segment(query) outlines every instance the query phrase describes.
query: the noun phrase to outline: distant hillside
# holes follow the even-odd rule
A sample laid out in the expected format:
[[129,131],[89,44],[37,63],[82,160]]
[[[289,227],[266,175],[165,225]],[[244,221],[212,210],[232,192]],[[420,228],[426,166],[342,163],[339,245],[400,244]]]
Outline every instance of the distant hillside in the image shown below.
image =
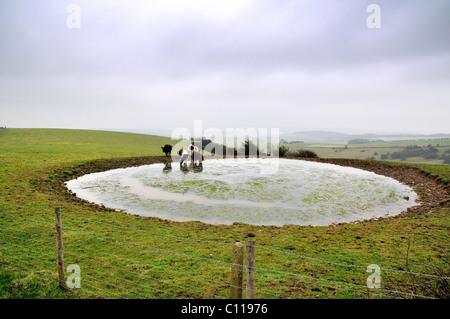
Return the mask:
[[[367,142],[376,141],[380,140],[385,141],[416,140],[430,140],[442,138],[450,138],[450,134],[414,134],[416,135],[408,134],[350,134],[326,131],[300,131],[298,132],[281,134],[279,139],[283,142],[326,143],[334,144],[337,143],[348,143],[349,141],[360,140],[367,140]],[[133,133],[165,137],[170,137],[173,130],[169,129],[103,129],[109,131]],[[225,137],[226,132],[223,132]]]
[[107,129],[103,128],[96,128],[95,130],[109,131],[118,132],[131,133],[149,135],[156,136],[171,137],[171,136],[173,129],[124,129],[116,128],[118,129],[110,128]]
[[372,141],[381,140],[385,141],[402,140],[412,140],[429,139],[450,138],[450,134],[432,134],[428,135],[424,134],[417,134],[413,135],[409,134],[392,134],[388,135],[376,134],[348,134],[335,132],[321,131],[305,131],[301,132],[298,132],[286,134],[282,134],[280,138],[288,142],[293,141],[302,141],[306,143],[347,143],[352,140],[367,140]]

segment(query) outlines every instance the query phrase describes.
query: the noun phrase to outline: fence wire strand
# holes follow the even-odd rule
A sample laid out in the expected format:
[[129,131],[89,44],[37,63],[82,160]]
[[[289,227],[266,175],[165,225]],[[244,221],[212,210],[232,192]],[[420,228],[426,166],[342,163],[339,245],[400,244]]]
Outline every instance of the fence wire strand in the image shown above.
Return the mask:
[[[83,289],[82,293],[104,298],[102,294],[113,295],[120,298],[128,298],[130,294],[145,298],[155,298],[142,292],[129,289],[130,285],[177,298],[183,298],[182,295],[174,293],[174,289],[180,289],[183,293],[189,291],[197,295],[223,298],[223,296],[187,286],[157,278],[121,267],[115,264],[100,261],[89,257],[88,251],[97,254],[105,254],[109,258],[113,258],[128,263],[145,265],[156,271],[169,272],[176,274],[178,279],[191,277],[197,283],[202,282],[217,285],[219,289],[224,287],[231,288],[237,288],[229,283],[202,276],[197,273],[192,274],[187,271],[174,270],[172,266],[157,265],[76,244],[78,240],[86,237],[128,247],[129,251],[121,250],[123,253],[136,251],[138,248],[139,253],[160,254],[160,259],[169,257],[176,258],[182,261],[188,260],[194,263],[200,263],[211,268],[211,278],[213,274],[213,269],[222,269],[228,271],[231,267],[243,273],[247,273],[247,266],[213,258],[209,258],[163,248],[130,241],[124,239],[91,232],[80,228],[80,225],[68,226],[63,224],[63,234],[68,231],[73,233],[68,241],[64,241],[65,248],[64,253],[71,256],[72,261],[92,262],[104,268],[112,268],[116,270],[115,275],[82,265],[84,269],[92,274],[82,274],[95,282],[102,284],[106,287],[111,286],[120,291],[126,291],[126,296],[83,281],[83,284],[102,293],[98,294],[91,290]],[[56,268],[56,255],[44,252],[44,243],[51,239],[55,245],[54,233],[50,231],[55,229],[55,223],[23,216],[16,213],[0,211],[0,216],[29,223],[46,229],[49,233],[37,233],[28,229],[17,229],[14,224],[8,225],[1,224],[0,235],[27,243],[34,248],[39,245],[38,251],[10,241],[1,241],[0,250],[12,252],[8,258],[16,259],[16,266],[26,267],[23,262],[30,263],[29,258],[53,266],[49,269]],[[429,296],[389,289],[379,288],[374,291],[369,291],[367,286],[344,281],[322,278],[262,267],[252,267],[256,275],[294,284],[315,285],[336,290],[343,290],[389,298],[393,295],[417,298],[434,298]],[[176,236],[171,234],[164,234],[107,223],[93,219],[63,212],[61,216],[67,216],[66,223],[72,224],[78,220],[88,223],[92,223],[116,229],[181,241],[212,245],[216,248],[234,246],[234,243],[229,243]],[[367,266],[349,264],[315,258],[265,246],[242,244],[246,246],[251,246],[262,251],[266,251],[325,264],[352,269],[367,269]],[[164,286],[172,286],[171,290],[161,289],[118,276],[117,271],[128,273],[139,278],[143,277]],[[379,268],[384,271],[449,281],[450,277],[396,269],[384,268]],[[47,212],[54,214],[55,210],[18,206],[13,204],[0,202],[3,207],[14,208],[22,212],[33,211]],[[256,294],[284,298],[286,294],[280,294],[277,287],[277,294],[263,289],[253,289]],[[25,238],[15,236],[5,230],[20,232]],[[13,266],[5,260],[0,263],[8,267]],[[83,257],[79,255],[81,249],[87,256]],[[28,261],[17,256],[17,254],[27,257]],[[258,286],[264,286],[267,282],[261,281]],[[93,276],[92,272],[97,273],[101,277]],[[220,275],[226,278],[225,271]],[[44,259],[38,256],[45,256],[49,259]],[[104,277],[111,279],[105,282]],[[49,215],[52,221],[54,215]],[[33,254],[26,254],[25,250]],[[9,249],[13,246],[18,249]],[[118,283],[113,285],[112,280]],[[212,291],[214,286],[209,286]]]

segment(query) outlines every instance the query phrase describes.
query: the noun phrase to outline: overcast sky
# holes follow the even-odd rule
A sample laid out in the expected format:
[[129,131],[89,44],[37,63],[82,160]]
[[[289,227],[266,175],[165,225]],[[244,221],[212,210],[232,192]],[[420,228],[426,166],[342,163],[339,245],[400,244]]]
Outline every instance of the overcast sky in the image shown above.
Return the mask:
[[[313,0],[309,1],[269,0],[70,0],[0,0],[0,126],[17,127],[107,128],[142,129],[192,127],[194,120],[203,120],[203,127],[284,128],[335,130],[343,132],[375,132],[450,133],[450,18],[450,1],[446,0]],[[380,6],[380,17],[380,28],[369,28],[367,6],[372,3]]]

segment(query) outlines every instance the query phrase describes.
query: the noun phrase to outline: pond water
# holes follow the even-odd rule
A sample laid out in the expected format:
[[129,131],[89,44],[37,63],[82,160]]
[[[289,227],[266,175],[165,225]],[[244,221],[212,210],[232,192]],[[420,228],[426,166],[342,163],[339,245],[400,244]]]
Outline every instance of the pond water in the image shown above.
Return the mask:
[[[411,188],[393,179],[370,172],[354,168],[307,161],[283,159],[222,159],[203,161],[203,171],[199,172],[181,170],[178,163],[172,163],[172,170],[164,170],[164,164],[154,164],[137,167],[125,168],[84,175],[67,183],[67,187],[79,197],[88,201],[132,214],[157,217],[178,221],[200,221],[212,224],[230,224],[237,222],[258,225],[273,225],[280,226],[289,224],[318,226],[395,215],[416,204],[416,195]],[[277,169],[266,170],[270,166]]]

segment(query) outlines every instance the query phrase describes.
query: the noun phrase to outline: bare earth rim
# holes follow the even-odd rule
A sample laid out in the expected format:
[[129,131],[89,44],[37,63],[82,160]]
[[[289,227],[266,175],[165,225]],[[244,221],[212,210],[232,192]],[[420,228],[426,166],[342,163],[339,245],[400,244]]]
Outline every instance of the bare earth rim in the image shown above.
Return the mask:
[[[375,161],[350,159],[318,159],[290,158],[288,159],[305,160],[326,163],[357,168],[393,178],[402,183],[409,186],[417,193],[419,205],[409,208],[401,213],[394,216],[374,218],[368,220],[353,222],[351,223],[363,223],[371,220],[371,221],[425,214],[444,208],[450,207],[450,190],[448,185],[434,177],[422,171],[418,168],[400,164],[392,165],[392,163]],[[58,170],[53,179],[35,181],[41,190],[46,191],[51,190],[53,194],[58,193],[70,202],[84,205],[88,205],[98,210],[105,211],[116,211],[96,204],[89,203],[69,193],[65,185],[66,181],[86,174],[114,169],[152,164],[163,163],[166,161],[171,161],[171,157],[140,157],[138,158],[108,159],[91,161],[69,168],[70,173],[67,173],[68,169]]]

